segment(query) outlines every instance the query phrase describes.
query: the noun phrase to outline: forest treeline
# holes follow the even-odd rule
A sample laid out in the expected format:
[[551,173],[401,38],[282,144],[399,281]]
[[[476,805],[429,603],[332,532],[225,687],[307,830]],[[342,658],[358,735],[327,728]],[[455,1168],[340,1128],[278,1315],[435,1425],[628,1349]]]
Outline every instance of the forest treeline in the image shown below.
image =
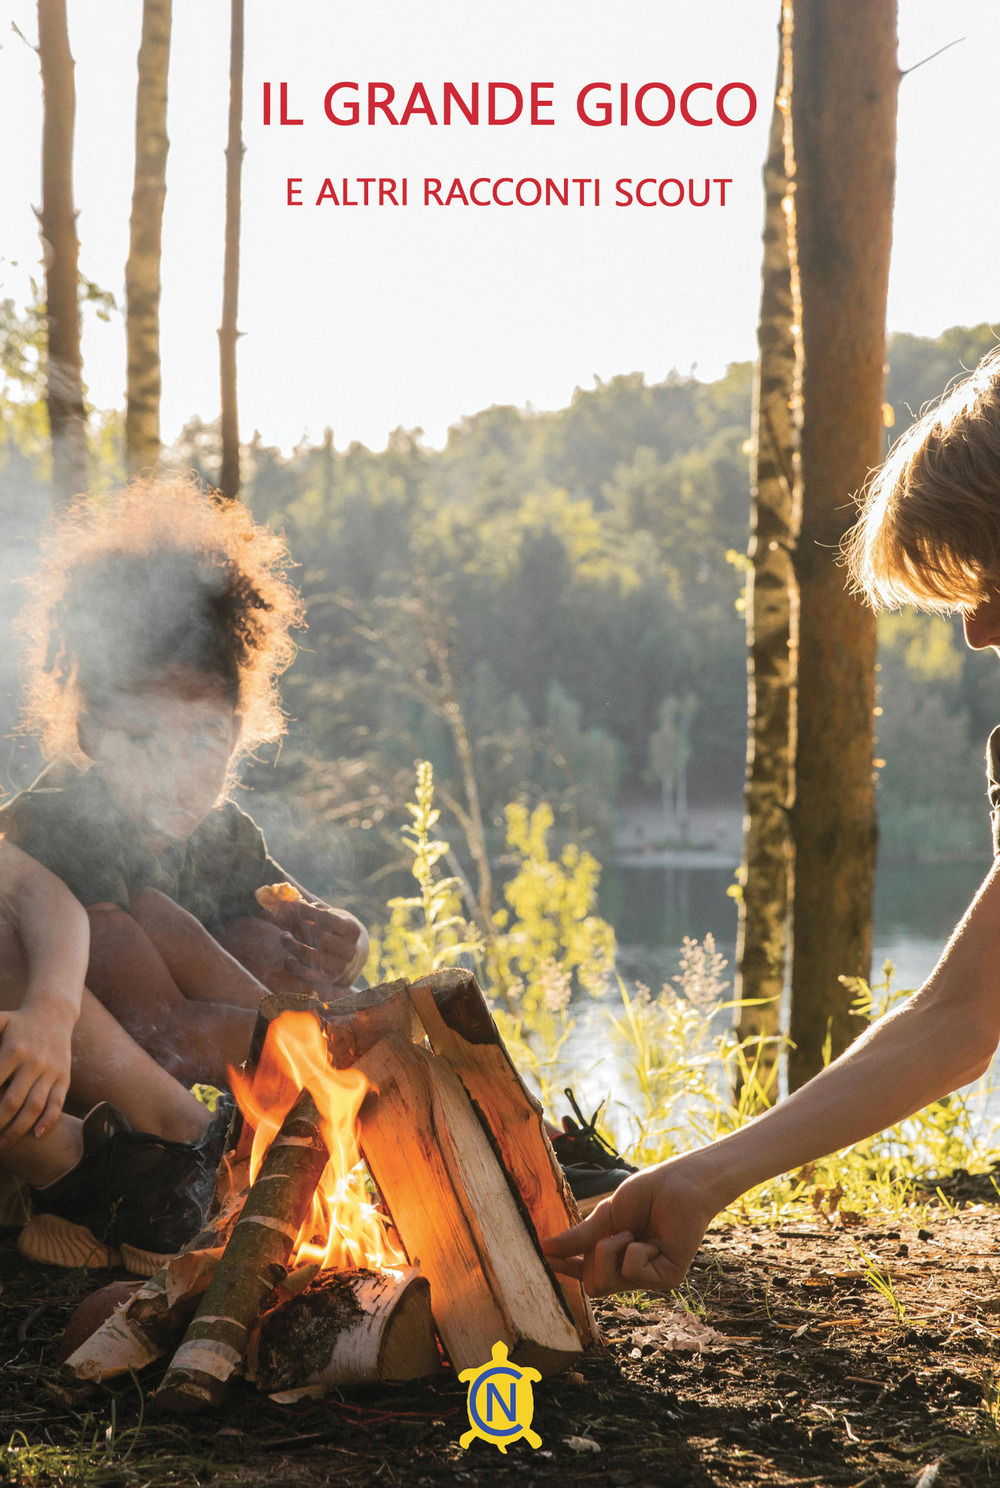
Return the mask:
[[[673,374],[655,386],[633,373],[576,392],[568,409],[545,413],[498,406],[460,420],[440,452],[423,446],[418,431],[396,430],[384,451],[335,448],[332,434],[285,457],[258,435],[244,451],[244,496],[256,515],[286,532],[307,606],[308,628],[283,691],[293,726],[277,760],[252,764],[248,784],[275,843],[312,882],[349,876],[364,901],[382,904],[403,802],[410,797],[414,759],[432,760],[460,862],[474,885],[478,866],[503,850],[503,808],[514,799],[552,802],[558,837],[590,845],[600,857],[612,846],[616,806],[659,801],[685,768],[690,799],[739,804],[743,783],[746,725],[745,634],[741,603],[748,531],[752,365],[740,362],[713,383]],[[989,853],[982,759],[985,736],[1000,716],[994,668],[962,647],[959,621],[902,612],[880,617],[879,810],[884,853],[925,857]],[[28,566],[49,496],[37,360],[31,330],[8,306],[0,509],[11,577]],[[995,342],[990,326],[951,329],[936,339],[899,334],[890,339],[886,393],[896,433]],[[218,479],[218,427],[191,420],[164,462]],[[94,415],[92,488],[122,478],[121,418]],[[4,786],[19,786],[31,764],[24,745],[8,747]],[[5,665],[5,723],[12,724],[17,672]]]

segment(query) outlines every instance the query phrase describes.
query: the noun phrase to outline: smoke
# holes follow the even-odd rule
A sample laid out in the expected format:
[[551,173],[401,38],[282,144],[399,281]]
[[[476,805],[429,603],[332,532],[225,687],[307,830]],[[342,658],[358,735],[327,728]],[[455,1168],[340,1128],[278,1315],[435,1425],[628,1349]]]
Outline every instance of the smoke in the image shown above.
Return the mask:
[[0,797],[23,787],[38,773],[42,759],[35,741],[17,729],[21,705],[19,650],[13,634],[14,620],[25,599],[23,580],[38,562],[40,532],[51,510],[50,486],[38,477],[29,460],[15,447],[8,444],[0,473]]

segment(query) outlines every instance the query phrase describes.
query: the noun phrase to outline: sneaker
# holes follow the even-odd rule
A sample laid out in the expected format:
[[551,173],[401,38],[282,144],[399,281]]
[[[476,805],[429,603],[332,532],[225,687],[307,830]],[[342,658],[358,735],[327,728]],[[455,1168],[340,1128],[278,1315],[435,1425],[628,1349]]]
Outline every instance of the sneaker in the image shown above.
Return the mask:
[[183,1144],[133,1130],[123,1114],[107,1102],[93,1108],[83,1123],[83,1156],[77,1165],[55,1183],[32,1191],[34,1216],[19,1235],[18,1250],[29,1259],[60,1266],[104,1268],[123,1264],[133,1275],[150,1276],[200,1230],[215,1187],[215,1169],[226,1137],[211,1126],[199,1143]]
[[553,1139],[552,1145],[582,1217],[586,1217],[601,1201],[616,1190],[637,1168],[623,1159],[609,1142],[598,1133],[596,1124],[602,1105],[588,1119],[584,1117],[571,1088],[564,1090],[576,1118],[562,1118],[563,1134]]

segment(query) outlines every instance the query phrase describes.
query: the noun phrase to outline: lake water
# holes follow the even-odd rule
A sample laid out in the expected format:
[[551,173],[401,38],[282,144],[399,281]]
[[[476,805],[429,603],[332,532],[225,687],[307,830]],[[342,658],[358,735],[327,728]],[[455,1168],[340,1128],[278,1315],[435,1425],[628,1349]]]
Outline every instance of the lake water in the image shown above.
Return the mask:
[[[600,911],[616,928],[621,969],[630,978],[637,977],[655,989],[677,972],[680,944],[685,935],[701,940],[710,932],[733,968],[738,908],[726,891],[735,881],[731,867],[625,867],[614,864],[605,866],[600,893]],[[879,870],[876,881],[873,980],[888,957],[896,964],[895,986],[917,988],[933,968],[947,939],[989,869],[988,861],[942,865],[887,865]]]

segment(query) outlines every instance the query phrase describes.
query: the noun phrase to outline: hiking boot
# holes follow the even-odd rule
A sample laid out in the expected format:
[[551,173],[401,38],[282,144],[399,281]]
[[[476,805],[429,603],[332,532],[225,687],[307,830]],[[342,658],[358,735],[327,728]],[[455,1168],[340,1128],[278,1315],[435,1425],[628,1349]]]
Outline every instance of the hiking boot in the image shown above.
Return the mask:
[[565,1092],[576,1118],[562,1117],[563,1133],[553,1139],[552,1145],[577,1204],[581,1217],[586,1217],[596,1205],[616,1190],[637,1168],[624,1160],[610,1142],[598,1134],[596,1124],[603,1102],[588,1120],[584,1116],[570,1087]]
[[32,1190],[34,1215],[19,1236],[18,1248],[27,1258],[59,1266],[111,1267],[122,1264],[134,1275],[150,1276],[200,1230],[215,1188],[215,1171],[224,1141],[212,1125],[200,1141],[189,1145],[134,1131],[122,1113],[107,1102],[95,1107],[83,1121],[83,1155],[74,1168],[48,1187]]

